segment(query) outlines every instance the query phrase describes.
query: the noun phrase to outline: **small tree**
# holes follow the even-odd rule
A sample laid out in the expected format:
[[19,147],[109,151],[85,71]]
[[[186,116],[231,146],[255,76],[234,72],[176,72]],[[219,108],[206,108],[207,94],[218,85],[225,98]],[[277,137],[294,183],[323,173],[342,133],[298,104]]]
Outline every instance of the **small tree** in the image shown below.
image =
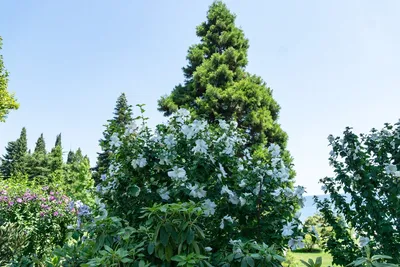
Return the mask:
[[[334,234],[328,239],[327,246],[334,259],[333,264],[344,264],[354,260],[361,255],[361,250],[357,246],[356,238],[361,237],[370,239],[371,252],[391,256],[400,262],[400,237],[399,233],[400,217],[400,188],[399,184],[400,174],[400,122],[394,125],[386,124],[382,130],[372,129],[370,133],[358,135],[352,132],[351,128],[346,128],[343,137],[334,137],[330,135],[328,139],[332,149],[329,160],[335,171],[335,176],[321,179],[325,193],[330,194],[330,198],[323,201],[316,199],[317,205],[325,220],[332,226]],[[348,194],[352,201],[346,201],[346,197],[342,193]],[[352,236],[350,229],[354,230],[356,236]],[[337,220],[339,215],[344,220]]]

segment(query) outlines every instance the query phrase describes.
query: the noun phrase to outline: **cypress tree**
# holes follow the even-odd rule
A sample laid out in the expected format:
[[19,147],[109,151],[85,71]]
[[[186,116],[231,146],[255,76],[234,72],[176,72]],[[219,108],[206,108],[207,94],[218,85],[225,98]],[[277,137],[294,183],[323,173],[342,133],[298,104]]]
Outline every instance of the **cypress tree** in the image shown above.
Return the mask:
[[229,120],[234,119],[238,122],[238,126],[250,135],[249,145],[265,145],[269,143],[274,143],[286,148],[287,135],[281,128],[277,121],[280,108],[278,104],[272,97],[272,91],[261,78],[246,71],[249,43],[241,29],[235,26],[235,15],[228,10],[225,4],[220,1],[216,1],[211,5],[207,15],[207,20],[197,27],[196,34],[200,39],[200,43],[194,45],[189,48],[187,57],[188,65],[183,70],[185,81],[175,87],[170,95],[162,97],[159,101],[159,110],[168,116],[180,108],[185,108],[191,111],[193,116],[207,119],[210,123],[214,123],[221,119]]
[[36,143],[34,151],[35,154],[43,154],[45,155],[47,153],[46,148],[46,146],[43,134],[41,134]]
[[118,98],[116,104],[114,111],[114,117],[110,120],[108,120],[108,125],[105,125],[106,129],[103,133],[103,138],[99,142],[102,152],[98,153],[97,163],[94,169],[93,177],[96,183],[98,183],[101,175],[106,173],[110,165],[110,139],[113,133],[117,133],[122,134],[124,133],[127,125],[133,121],[132,107],[128,103],[126,96],[123,92]]
[[41,134],[37,141],[35,146],[34,151],[30,158],[28,168],[28,176],[30,179],[34,179],[44,181],[49,176],[51,172],[49,167],[49,163],[47,155],[46,146],[43,134]]
[[63,164],[63,154],[61,144],[61,134],[58,134],[56,138],[55,146],[52,150],[49,155],[49,166],[51,171],[54,172],[60,170],[62,170]]
[[15,152],[16,142],[14,141],[10,142],[9,142],[5,149],[7,151],[6,152],[1,159],[1,163],[0,168],[1,176],[5,179],[7,179],[11,177],[12,169],[13,169],[12,165],[15,154]]
[[67,162],[65,163],[69,164],[73,164],[73,163],[75,160],[75,153],[71,150],[70,150],[67,157]]

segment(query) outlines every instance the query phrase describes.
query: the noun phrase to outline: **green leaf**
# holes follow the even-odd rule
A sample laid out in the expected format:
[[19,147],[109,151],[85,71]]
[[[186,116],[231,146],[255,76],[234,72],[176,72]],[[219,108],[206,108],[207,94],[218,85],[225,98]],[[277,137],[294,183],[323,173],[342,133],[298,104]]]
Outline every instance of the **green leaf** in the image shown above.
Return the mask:
[[147,251],[149,255],[152,255],[154,251],[155,247],[155,245],[152,241],[151,244],[150,242],[147,248]]
[[252,257],[248,256],[244,258],[246,259],[248,265],[252,267],[254,267],[255,262],[254,261]]
[[242,258],[241,263],[241,267],[247,267],[247,263],[246,258]]
[[194,238],[194,233],[192,229],[190,228],[189,228],[187,233],[187,237],[186,239],[188,244],[191,244],[193,242]]
[[160,238],[161,242],[164,246],[165,247],[167,246],[169,238],[169,235],[164,227],[161,227],[160,230]]

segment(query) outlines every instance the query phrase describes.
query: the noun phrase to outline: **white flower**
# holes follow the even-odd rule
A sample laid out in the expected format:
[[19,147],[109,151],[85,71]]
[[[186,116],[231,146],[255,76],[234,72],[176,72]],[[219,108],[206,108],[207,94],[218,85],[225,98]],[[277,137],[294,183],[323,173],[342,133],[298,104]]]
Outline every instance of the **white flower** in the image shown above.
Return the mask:
[[212,249],[211,247],[205,247],[205,249],[204,247],[205,251],[209,252],[213,250]]
[[197,132],[204,130],[207,125],[207,122],[206,121],[194,120],[191,125],[192,128],[195,133],[199,133]]
[[224,169],[222,165],[221,164],[220,162],[219,164],[219,169],[221,173],[224,178],[228,175],[227,174]]
[[238,169],[239,171],[243,171],[244,169],[244,168],[243,164],[239,164]]
[[396,165],[390,164],[388,164],[385,168],[386,173],[390,175],[391,174],[395,174],[397,170],[397,169]]
[[208,147],[207,143],[203,140],[200,139],[195,141],[196,145],[196,146],[191,150],[195,153],[199,152],[200,153],[206,154],[208,149]]
[[178,116],[184,119],[189,119],[190,117],[190,113],[187,109],[181,108],[176,112],[177,116]]
[[171,155],[164,153],[160,155],[160,159],[159,164],[164,165],[170,165],[171,163],[171,161],[169,157]]
[[322,191],[326,192],[327,191],[327,187],[324,185],[322,185],[321,188]]
[[183,125],[181,128],[182,133],[186,136],[187,140],[188,139],[194,138],[193,137],[195,133],[193,130],[193,128],[187,125]]
[[228,196],[233,195],[233,192],[227,187],[229,186],[223,185],[222,189],[221,190],[221,195],[226,194],[230,195]]
[[233,141],[229,138],[228,138],[225,143],[226,145],[225,149],[221,152],[227,155],[229,155],[233,156],[234,152],[234,150]]
[[239,199],[241,206],[244,206],[246,203],[246,199],[242,197],[239,198]]
[[169,170],[168,175],[172,180],[177,181],[185,181],[187,180],[186,171],[185,172],[184,168],[179,168],[176,166],[174,167],[173,167],[172,171],[170,171]]
[[209,199],[206,199],[202,205],[203,211],[205,216],[208,217],[211,215],[214,215],[216,206],[216,204]]
[[260,182],[258,182],[255,187],[253,191],[254,196],[255,195],[259,195],[261,191],[266,189],[267,188],[263,185],[261,186]]
[[231,121],[230,123],[233,128],[237,128],[238,124],[236,121]]
[[137,159],[133,159],[131,163],[131,165],[132,165],[135,170],[137,167],[142,168],[147,165],[147,160],[148,159],[144,158],[142,154],[139,154]]
[[273,144],[272,144],[268,147],[268,151],[271,153],[272,157],[279,157],[280,153],[280,149],[279,145]]
[[297,186],[294,192],[294,194],[297,196],[295,197],[302,198],[303,194],[305,191],[304,187],[300,186]]
[[294,250],[304,248],[304,246],[303,237],[299,236],[297,236],[297,237],[293,239],[293,238],[289,240],[288,245],[291,249],[292,250]]
[[219,125],[221,129],[225,130],[229,130],[229,124],[227,124],[225,120],[219,120]]
[[233,223],[233,220],[231,216],[227,215],[226,216],[225,215],[221,221],[220,226],[221,229],[224,229],[225,226],[224,223],[225,220],[231,223]]
[[246,180],[241,180],[239,184],[240,185],[238,186],[242,188],[246,186]]
[[102,174],[100,179],[103,181],[105,181],[107,177],[105,174]]
[[359,239],[359,243],[361,247],[363,247],[367,246],[370,240],[368,237],[360,237]]
[[110,138],[110,144],[111,148],[114,147],[118,148],[120,147],[122,143],[119,138],[117,133],[113,133],[111,137]]
[[395,171],[393,175],[396,177],[400,177],[400,171]]
[[173,135],[171,134],[169,134],[164,137],[164,142],[168,148],[172,148],[175,144],[176,146],[176,141]]
[[235,205],[237,205],[239,203],[239,199],[235,193],[233,191],[233,193],[229,195],[229,202],[230,202]]
[[282,232],[282,236],[287,237],[285,236],[290,236],[294,233],[292,229],[296,227],[296,226],[291,223],[293,222],[291,222],[287,223],[287,224],[283,226]]
[[136,125],[135,121],[132,121],[131,123],[127,125],[125,132],[125,136],[127,136],[134,133],[138,128],[137,123]]
[[281,159],[277,157],[278,158],[272,158],[271,161],[271,166],[275,168],[277,165],[281,160]]
[[163,200],[169,200],[170,198],[168,189],[165,187],[160,189],[159,188],[158,192],[160,196]]
[[196,198],[204,198],[206,195],[206,191],[204,191],[204,186],[200,188],[198,184],[192,185],[191,184],[187,185],[187,187],[190,191],[189,195]]
[[275,190],[273,190],[275,191],[270,194],[274,196],[276,197],[280,196],[280,195],[282,191],[282,190],[283,189],[279,188]]

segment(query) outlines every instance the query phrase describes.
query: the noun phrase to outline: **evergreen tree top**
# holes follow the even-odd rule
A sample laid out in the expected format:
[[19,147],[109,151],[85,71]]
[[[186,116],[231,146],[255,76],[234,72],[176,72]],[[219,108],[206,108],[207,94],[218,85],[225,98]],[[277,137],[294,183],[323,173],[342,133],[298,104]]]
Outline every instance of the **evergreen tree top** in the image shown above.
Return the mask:
[[36,143],[35,149],[34,150],[34,154],[45,154],[47,153],[46,148],[46,146],[43,134],[43,132],[38,139]]
[[170,95],[162,97],[159,101],[159,109],[167,117],[180,108],[185,108],[191,111],[192,116],[205,119],[212,123],[217,123],[219,119],[229,120],[234,119],[238,122],[238,126],[250,135],[249,145],[273,143],[279,144],[284,149],[288,137],[277,122],[280,108],[277,102],[273,99],[271,90],[260,77],[250,74],[245,71],[247,64],[247,54],[249,43],[242,30],[235,25],[235,15],[231,13],[225,4],[220,1],[215,1],[210,7],[207,14],[207,20],[199,25],[196,30],[196,34],[200,38],[200,42],[190,47],[187,54],[188,65],[182,69],[185,79],[183,84],[176,85]]
[[59,146],[62,147],[61,134],[61,133],[58,135],[57,135],[55,143],[55,147]]

